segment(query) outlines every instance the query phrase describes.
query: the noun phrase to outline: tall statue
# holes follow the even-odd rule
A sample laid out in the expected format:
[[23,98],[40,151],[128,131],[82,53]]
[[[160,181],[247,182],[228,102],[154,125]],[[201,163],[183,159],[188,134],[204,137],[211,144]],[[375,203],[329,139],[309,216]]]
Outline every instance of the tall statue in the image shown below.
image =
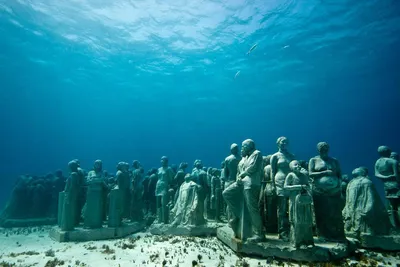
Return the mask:
[[179,165],[177,172],[173,180],[173,188],[175,193],[174,194],[174,202],[175,204],[179,194],[179,189],[180,187],[183,183],[185,181],[186,169],[188,167],[188,163],[184,162],[181,162]]
[[131,185],[129,169],[129,164],[125,162],[119,162],[117,165],[117,171],[116,176],[117,186],[119,190],[121,205],[122,215],[121,213],[122,219],[126,218],[130,218],[130,214],[131,192]]
[[[231,213],[231,217],[229,221],[229,225],[233,229],[235,236],[241,238],[244,242],[247,238],[248,241],[255,242],[261,241],[265,238],[263,234],[260,212],[259,213],[258,203],[261,186],[261,181],[263,169],[262,166],[262,157],[261,152],[257,150],[254,141],[250,139],[246,139],[242,144],[242,156],[244,156],[238,166],[237,180],[225,189],[222,194],[228,206]],[[243,227],[243,223],[245,220],[246,226],[244,227],[249,227],[253,237],[244,236],[239,227]],[[248,221],[243,218],[242,215],[247,213],[242,209],[246,209],[249,215]],[[242,202],[237,200],[242,198]]]
[[289,224],[288,201],[288,194],[284,188],[284,184],[286,177],[290,171],[289,163],[295,158],[293,154],[288,151],[288,146],[289,142],[286,137],[279,137],[277,140],[278,152],[277,152],[271,156],[271,177],[273,180],[275,185],[277,198],[278,227],[279,238],[287,241],[289,238],[289,232],[290,228]]
[[290,237],[292,244],[297,248],[314,245],[313,234],[313,228],[312,199],[310,192],[309,179],[308,174],[304,172],[299,162],[295,160],[290,162],[290,167],[291,171],[285,179],[284,189],[288,191],[289,197],[289,221],[291,226]]
[[349,183],[347,187],[346,200],[346,205],[342,212],[345,224],[345,233],[359,239],[361,234],[382,235],[389,235],[391,227],[389,217],[386,209],[374,185],[368,176],[368,171],[366,167],[360,167],[353,170],[352,174],[353,178]]
[[102,223],[105,217],[106,209],[106,198],[107,186],[105,180],[104,174],[102,168],[102,160],[96,160],[94,164],[93,170],[89,171],[87,179],[87,185],[88,187],[87,192],[86,203],[83,209],[84,219],[84,223],[85,227],[92,228],[98,228],[102,227]]
[[200,200],[204,202],[204,204],[199,207],[206,209],[209,207],[210,189],[211,191],[210,186],[208,182],[207,172],[205,170],[204,172],[202,161],[197,159],[194,163],[194,167],[192,171],[192,178],[197,184],[201,186],[201,191],[200,189],[199,196]]
[[230,150],[231,154],[227,157],[225,158],[224,163],[224,170],[223,168],[224,173],[223,177],[224,177],[225,186],[223,187],[227,188],[230,185],[236,181],[237,173],[237,169],[239,162],[241,158],[239,154],[239,148],[237,144],[233,143],[230,148]]
[[75,225],[77,224],[78,208],[78,201],[80,189],[78,169],[78,165],[76,161],[71,161],[67,164],[70,170],[70,174],[66,181],[66,184],[64,192],[64,199],[62,209],[61,218],[61,222],[60,226],[63,231],[73,230]]
[[158,222],[160,223],[169,224],[169,210],[168,206],[169,200],[169,190],[175,174],[169,165],[167,156],[163,156],[161,159],[161,166],[158,170],[157,174],[158,180],[156,185],[155,194],[157,198],[157,214]]
[[173,218],[174,218],[172,224],[174,226],[182,225],[195,226],[199,226],[205,224],[204,213],[203,215],[204,208],[200,207],[204,205],[204,201],[199,200],[199,191],[202,190],[200,185],[199,185],[192,180],[192,176],[190,174],[186,174],[184,178],[184,183],[180,187],[178,193],[178,197],[174,207],[172,210]]
[[271,177],[271,159],[272,155],[268,155],[263,158],[263,165],[264,169],[263,170],[262,191],[260,195],[260,214],[261,214],[264,227],[267,233],[277,233],[278,226],[277,217],[277,203],[276,190],[274,181]]
[[378,151],[380,157],[375,164],[375,176],[382,181],[384,185],[385,195],[390,204],[388,208],[392,224],[397,228],[400,227],[399,209],[400,185],[399,186],[400,179],[399,168],[398,170],[399,163],[396,159],[390,158],[391,154],[391,149],[386,146],[379,146]]
[[325,142],[318,142],[317,148],[319,155],[310,159],[309,164],[309,175],[313,182],[313,199],[317,232],[319,237],[326,240],[335,241],[345,241],[344,226],[342,216],[343,201],[341,197],[341,177],[342,175],[340,165],[337,159],[329,156],[329,145]]

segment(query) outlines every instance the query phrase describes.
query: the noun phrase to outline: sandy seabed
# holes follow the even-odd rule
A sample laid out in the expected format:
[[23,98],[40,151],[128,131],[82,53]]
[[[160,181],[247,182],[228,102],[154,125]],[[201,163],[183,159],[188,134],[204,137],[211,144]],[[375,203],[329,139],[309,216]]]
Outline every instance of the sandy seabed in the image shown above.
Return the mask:
[[214,237],[204,238],[169,236],[154,236],[145,232],[132,235],[123,239],[102,241],[95,241],[76,243],[61,243],[53,241],[48,235],[50,227],[34,227],[30,228],[0,229],[0,266],[36,266],[40,267],[61,266],[69,267],[81,266],[100,267],[104,266],[123,267],[146,266],[168,266],[172,267],[177,266],[184,267],[199,266],[219,266],[223,267],[240,266],[372,266],[400,266],[400,253],[383,253],[359,250],[352,258],[333,263],[295,263],[272,258],[265,259],[242,257],[231,250]]

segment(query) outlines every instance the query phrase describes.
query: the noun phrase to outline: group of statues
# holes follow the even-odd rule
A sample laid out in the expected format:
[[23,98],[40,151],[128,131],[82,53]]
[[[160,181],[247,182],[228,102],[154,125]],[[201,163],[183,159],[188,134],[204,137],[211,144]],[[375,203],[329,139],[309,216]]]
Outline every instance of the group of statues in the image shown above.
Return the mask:
[[[277,143],[278,152],[265,156],[257,149],[254,141],[250,139],[243,141],[240,148],[237,144],[231,144],[230,154],[222,163],[221,168],[205,168],[200,160],[194,161],[192,172],[187,172],[188,164],[184,161],[179,166],[169,165],[168,157],[162,156],[159,168],[152,168],[146,174],[139,161],[135,160],[131,166],[125,162],[119,162],[116,167],[117,171],[113,177],[103,170],[101,160],[96,160],[91,171],[87,173],[81,168],[79,160],[73,160],[68,163],[70,173],[66,179],[58,174],[58,179],[51,180],[58,186],[51,187],[56,191],[50,194],[49,202],[58,204],[58,219],[60,227],[64,230],[71,230],[81,223],[88,228],[100,228],[106,221],[110,227],[118,227],[124,220],[139,221],[151,217],[161,224],[168,224],[172,226],[189,225],[194,227],[207,224],[208,220],[219,221],[226,220],[233,231],[236,238],[250,242],[260,242],[265,240],[266,233],[277,234],[282,241],[289,241],[297,248],[314,246],[314,235],[325,241],[345,242],[347,235],[358,237],[364,233],[375,235],[387,235],[400,226],[399,211],[400,183],[400,168],[398,155],[385,146],[378,147],[380,157],[375,163],[375,177],[383,181],[386,198],[382,201],[365,167],[357,167],[352,173],[352,179],[342,173],[339,161],[329,155],[329,146],[325,141],[317,144],[318,155],[307,161],[297,159],[288,149],[288,138],[279,136]],[[21,192],[21,186],[17,185],[14,191]]]
[[[294,155],[288,151],[288,141],[286,137],[280,137],[277,141],[278,151],[274,154],[262,157],[252,140],[246,140],[242,143],[241,160],[234,144],[231,155],[225,159],[225,173],[237,173],[236,177],[230,177],[232,183],[224,189],[222,194],[229,208],[228,217],[230,226],[233,230],[236,238],[249,241],[262,241],[265,237],[265,231],[271,233],[277,233],[280,239],[291,242],[296,248],[314,246],[313,236],[317,235],[321,241],[346,242],[346,236],[359,238],[361,234],[384,236],[394,232],[399,226],[399,194],[400,184],[398,155],[385,146],[378,147],[378,152],[380,156],[375,165],[375,176],[383,181],[387,201],[383,201],[380,197],[375,186],[369,177],[367,168],[363,167],[356,168],[352,173],[352,181],[343,175],[338,160],[329,156],[329,146],[325,141],[317,144],[318,155],[310,159],[308,163],[304,161],[296,160]],[[250,233],[244,234],[243,223],[251,224],[252,228]],[[246,216],[244,209],[248,212],[247,218],[240,225],[240,220]],[[236,169],[232,162],[238,163]]]
[[17,181],[11,193],[11,196],[5,207],[0,214],[0,226],[2,226],[4,222],[10,219],[17,220],[31,219],[48,218],[57,218],[57,205],[58,193],[64,189],[65,185],[65,177],[60,169],[53,174],[51,173],[44,176],[39,176],[21,175]]

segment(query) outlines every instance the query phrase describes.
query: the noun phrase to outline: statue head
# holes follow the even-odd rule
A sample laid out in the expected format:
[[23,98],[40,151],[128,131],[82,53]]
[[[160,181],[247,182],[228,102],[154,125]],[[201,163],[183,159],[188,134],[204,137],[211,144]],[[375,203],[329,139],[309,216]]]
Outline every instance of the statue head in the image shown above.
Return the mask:
[[184,178],[185,182],[189,182],[193,180],[191,174],[187,173],[189,174],[186,174]]
[[164,167],[168,167],[168,160],[169,162],[168,157],[164,156],[162,157],[161,158],[161,166]]
[[94,170],[97,172],[102,171],[102,161],[100,160],[96,160],[94,163]]
[[263,156],[263,167],[265,167],[269,165],[270,165],[270,160],[272,156],[273,155],[266,155],[268,156]]
[[68,165],[69,168],[71,172],[77,172],[78,170],[79,165],[78,164],[75,160],[73,160],[69,162]]
[[181,162],[179,165],[179,169],[181,170],[185,170],[188,166],[188,163],[186,162]]
[[286,150],[289,143],[289,141],[287,137],[283,136],[282,136],[277,139],[276,143],[278,147],[278,149],[283,151]]
[[129,164],[125,162],[119,162],[117,165],[117,170],[120,171],[124,172],[128,171],[129,167]]
[[237,144],[236,143],[232,143],[234,144],[231,144],[230,148],[231,154],[236,155],[239,153],[239,148]]
[[77,163],[78,167],[80,167],[80,163],[79,159],[75,159],[72,161],[75,161]]
[[251,139],[247,139],[242,142],[242,146],[241,151],[242,151],[242,155],[244,154],[246,156],[250,155],[256,149],[255,144],[255,142]]
[[292,172],[297,173],[299,173],[301,169],[301,167],[300,162],[296,160],[292,160],[289,164],[289,166]]
[[389,158],[391,154],[391,149],[387,146],[379,146],[378,149],[378,154],[382,157]]
[[132,166],[134,169],[139,169],[141,166],[140,162],[138,160],[134,160],[133,159]]
[[399,161],[399,154],[396,152],[391,152],[390,157],[391,158],[396,160]]
[[194,167],[198,169],[202,169],[203,167],[202,161],[197,159],[196,161],[195,159],[194,166]]
[[368,169],[366,167],[362,166],[363,167],[359,167],[353,170],[352,173],[353,178],[364,177],[368,177]]
[[326,142],[319,142],[317,145],[317,151],[318,151],[320,156],[323,157],[324,157],[328,156],[329,150],[329,144]]

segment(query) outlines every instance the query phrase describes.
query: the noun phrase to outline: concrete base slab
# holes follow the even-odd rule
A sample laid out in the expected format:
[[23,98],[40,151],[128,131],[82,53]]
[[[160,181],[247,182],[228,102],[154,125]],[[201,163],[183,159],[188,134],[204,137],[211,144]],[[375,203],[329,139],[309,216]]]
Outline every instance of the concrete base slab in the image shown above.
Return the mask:
[[400,234],[389,235],[381,236],[375,236],[368,234],[361,234],[359,241],[362,248],[377,249],[388,251],[400,251]]
[[207,224],[200,226],[174,226],[167,224],[162,224],[154,223],[149,227],[149,232],[154,235],[166,235],[189,236],[217,236],[217,229],[225,224],[214,222],[208,222]]
[[81,227],[77,227],[72,231],[62,231],[58,226],[54,227],[50,230],[49,235],[53,240],[60,242],[82,242],[98,240],[103,240],[110,239],[121,238],[126,236],[140,231],[144,229],[146,225],[143,223],[135,222],[133,223],[124,223],[121,227],[113,228],[106,227],[95,229],[86,229]]
[[315,240],[315,246],[311,246],[303,249],[296,249],[288,242],[282,241],[275,235],[267,235],[267,240],[263,242],[257,243],[242,242],[242,241],[234,238],[234,234],[231,228],[225,226],[217,229],[217,238],[236,252],[248,255],[260,256],[265,258],[274,257],[282,259],[288,259],[296,261],[313,262],[326,262],[338,260],[346,257],[356,250],[356,245],[349,241],[346,243],[321,243]]

